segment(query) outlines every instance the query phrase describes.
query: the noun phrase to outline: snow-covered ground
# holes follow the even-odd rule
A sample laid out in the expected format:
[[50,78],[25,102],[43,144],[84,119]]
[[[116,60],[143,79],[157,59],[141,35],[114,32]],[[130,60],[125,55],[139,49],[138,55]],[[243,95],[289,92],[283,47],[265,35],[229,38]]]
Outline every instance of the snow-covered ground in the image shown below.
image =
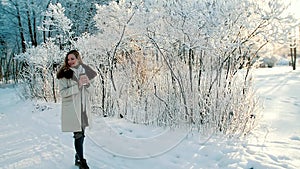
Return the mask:
[[[264,103],[263,116],[259,125],[251,135],[244,139],[226,139],[220,135],[202,136],[195,132],[179,131],[171,131],[167,129],[150,127],[133,124],[123,119],[113,119],[96,117],[93,129],[89,131],[85,141],[85,154],[91,169],[208,169],[221,168],[264,169],[284,168],[295,169],[300,168],[300,70],[292,71],[290,67],[276,67],[271,69],[256,69],[255,74],[255,85]],[[25,101],[19,99],[16,88],[9,86],[0,89],[0,169],[77,169],[73,164],[74,156],[72,133],[61,133],[60,128],[60,104]]]

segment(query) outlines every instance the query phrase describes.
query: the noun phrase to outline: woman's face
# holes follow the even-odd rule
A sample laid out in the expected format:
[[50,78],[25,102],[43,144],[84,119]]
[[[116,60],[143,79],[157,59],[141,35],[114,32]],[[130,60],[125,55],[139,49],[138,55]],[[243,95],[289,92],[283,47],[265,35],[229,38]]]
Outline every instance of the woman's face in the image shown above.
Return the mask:
[[69,54],[68,57],[68,65],[71,67],[77,66],[78,64],[78,60],[74,54]]

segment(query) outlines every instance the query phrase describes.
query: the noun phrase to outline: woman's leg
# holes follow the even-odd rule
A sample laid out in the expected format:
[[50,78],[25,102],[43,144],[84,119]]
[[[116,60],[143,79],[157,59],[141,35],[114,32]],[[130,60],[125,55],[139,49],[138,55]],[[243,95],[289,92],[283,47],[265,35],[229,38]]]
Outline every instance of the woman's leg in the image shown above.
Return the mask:
[[89,165],[88,167],[86,160],[84,158],[83,153],[83,149],[84,137],[85,137],[84,133],[84,129],[83,128],[81,132],[74,132],[74,143],[75,149],[80,161],[78,165],[80,166],[80,169],[89,169]]
[[76,152],[80,160],[84,159],[83,154],[83,148],[84,136],[85,138],[84,134],[84,130],[80,132],[74,132],[74,144]]

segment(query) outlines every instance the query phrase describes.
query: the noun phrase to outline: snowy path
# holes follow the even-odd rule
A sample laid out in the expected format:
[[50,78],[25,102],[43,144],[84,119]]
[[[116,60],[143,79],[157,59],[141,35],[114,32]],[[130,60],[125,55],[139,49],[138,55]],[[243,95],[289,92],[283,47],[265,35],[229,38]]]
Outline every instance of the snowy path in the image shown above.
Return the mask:
[[[256,73],[255,84],[265,103],[264,114],[259,128],[245,141],[240,140],[226,139],[219,136],[214,136],[209,139],[201,137],[194,132],[187,135],[182,132],[174,132],[156,128],[137,126],[120,119],[97,119],[98,124],[85,141],[86,157],[92,169],[212,169],[217,168],[263,169],[267,168],[272,169],[295,169],[300,168],[300,77],[300,71],[291,71],[290,68],[281,67],[270,69],[260,69]],[[74,151],[73,146],[72,133],[61,133],[60,128],[60,105],[45,103],[34,104],[30,102],[25,102],[19,99],[14,88],[0,88],[0,169],[77,169],[73,164]]]
[[49,168],[49,166],[57,166],[59,163],[65,165],[69,163],[61,161],[62,153],[68,151],[68,147],[65,146],[53,128],[57,128],[57,122],[55,122],[57,114],[50,114],[46,116],[50,117],[45,121],[39,117],[44,116],[39,112],[35,112],[32,102],[24,102],[17,97],[15,89],[7,88],[5,90],[1,89],[0,96],[0,112],[1,128],[0,139],[2,143],[0,145],[0,168]]
[[262,126],[257,134],[257,141],[254,145],[261,156],[268,155],[276,164],[276,162],[284,168],[294,167],[295,168],[300,168],[300,160],[292,160],[295,159],[300,159],[300,70],[292,71],[290,67],[276,67],[271,69],[259,69],[256,76],[256,85],[261,96],[264,101],[264,106],[262,122]]
[[[271,127],[275,129],[272,133],[276,135],[278,134],[282,135],[283,133],[285,137],[295,137],[300,136],[300,125],[299,121],[300,111],[300,71],[292,71],[288,68],[284,69],[275,68],[273,69],[261,69],[261,73],[257,77],[257,86],[261,86],[266,85],[262,88],[259,91],[265,100],[264,107],[264,119],[269,123]],[[272,76],[268,75],[271,71],[277,73]]]

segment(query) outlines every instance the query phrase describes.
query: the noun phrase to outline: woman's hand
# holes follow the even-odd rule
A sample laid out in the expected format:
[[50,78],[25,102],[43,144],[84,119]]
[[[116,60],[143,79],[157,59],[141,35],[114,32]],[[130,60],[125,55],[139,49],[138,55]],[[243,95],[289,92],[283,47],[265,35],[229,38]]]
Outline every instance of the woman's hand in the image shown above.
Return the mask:
[[89,79],[87,75],[80,75],[79,80],[78,84],[79,82],[79,88],[83,87],[81,86],[89,85],[90,82]]

